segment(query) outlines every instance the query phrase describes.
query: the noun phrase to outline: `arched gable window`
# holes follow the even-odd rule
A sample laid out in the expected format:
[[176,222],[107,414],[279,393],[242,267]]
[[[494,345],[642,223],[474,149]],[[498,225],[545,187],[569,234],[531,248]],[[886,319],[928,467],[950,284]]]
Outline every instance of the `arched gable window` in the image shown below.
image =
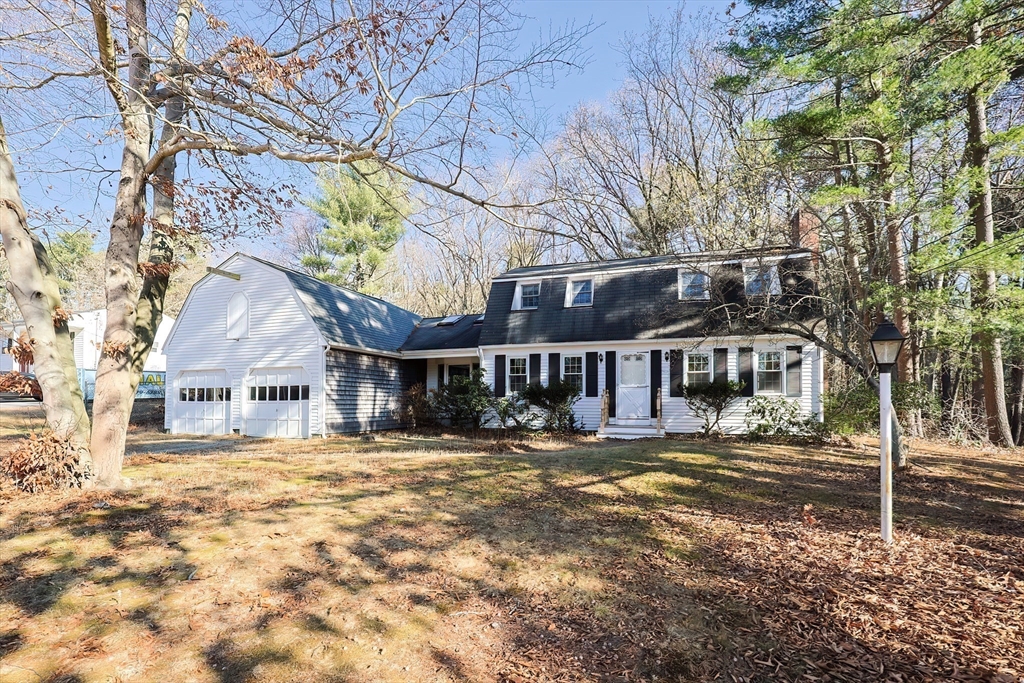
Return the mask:
[[226,339],[240,339],[249,337],[249,301],[246,295],[239,291],[231,296],[227,305],[227,328]]

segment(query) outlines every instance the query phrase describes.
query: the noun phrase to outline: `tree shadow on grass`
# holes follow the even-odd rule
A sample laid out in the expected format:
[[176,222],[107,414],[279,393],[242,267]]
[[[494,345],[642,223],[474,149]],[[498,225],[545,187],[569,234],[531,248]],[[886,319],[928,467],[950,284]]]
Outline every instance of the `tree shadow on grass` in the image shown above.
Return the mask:
[[[203,662],[223,681],[259,678],[259,666],[294,665],[291,651],[274,645],[239,646],[276,623],[295,624],[312,637],[340,639],[346,631],[316,606],[321,590],[338,588],[357,610],[353,627],[373,637],[401,637],[403,602],[441,638],[462,612],[479,610],[485,626],[494,618],[509,650],[504,663],[485,668],[440,643],[424,655],[457,680],[491,680],[544,667],[551,676],[595,675],[635,679],[710,680],[730,674],[767,676],[768,667],[747,661],[743,646],[762,656],[778,644],[780,634],[764,625],[775,613],[740,600],[722,601],[722,592],[743,590],[726,581],[737,576],[752,585],[772,567],[734,554],[676,512],[703,515],[724,524],[776,525],[787,535],[807,502],[830,532],[856,533],[873,527],[878,467],[849,457],[821,462],[802,450],[667,441],[608,445],[575,444],[489,455],[466,453],[430,459],[379,457],[363,471],[353,471],[351,463],[327,458],[295,466],[284,457],[262,463],[290,465],[255,477],[255,495],[226,502],[233,492],[216,482],[167,490],[136,490],[110,497],[111,509],[95,510],[90,497],[64,504],[55,511],[14,516],[13,529],[0,533],[0,542],[38,529],[40,520],[59,519],[72,539],[103,538],[115,552],[101,582],[136,581],[151,591],[150,601],[127,615],[159,640],[169,637],[160,617],[165,588],[200,568],[177,542],[195,524],[224,529],[247,523],[253,534],[291,520],[290,532],[303,537],[301,559],[261,558],[259,582],[276,604],[233,623],[236,633],[202,649]],[[39,548],[16,555],[0,565],[0,600],[14,604],[32,618],[46,613],[74,583],[91,578],[95,563],[33,573],[38,561],[52,558],[50,549]],[[960,528],[976,511],[950,515],[921,482],[939,485],[945,477],[928,475],[903,483],[902,513],[932,520],[937,530]],[[141,543],[152,543],[171,558],[162,568],[148,572],[117,566],[121,554],[129,558]],[[860,641],[827,616],[828,601],[812,592],[800,597],[823,607],[813,624],[867,651],[876,644]],[[824,657],[818,647],[794,641],[778,680],[819,672],[805,669],[799,657]],[[303,494],[259,494],[259,486],[301,477]],[[993,495],[993,484],[957,482],[956,495]],[[991,506],[994,528],[1015,522],[1014,505]],[[464,570],[451,561],[474,553],[483,569]],[[306,513],[321,521],[315,530],[296,526]],[[906,668],[908,654],[897,654],[887,665]],[[386,588],[390,607],[371,596]]]

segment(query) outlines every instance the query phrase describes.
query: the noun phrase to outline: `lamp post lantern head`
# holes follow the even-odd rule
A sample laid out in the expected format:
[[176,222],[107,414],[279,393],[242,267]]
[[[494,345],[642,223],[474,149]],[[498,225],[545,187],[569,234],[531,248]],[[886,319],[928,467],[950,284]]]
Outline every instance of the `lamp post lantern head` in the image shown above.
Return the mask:
[[892,366],[896,363],[905,340],[905,338],[893,322],[886,318],[876,329],[869,341],[874,359],[880,373],[886,373],[891,372]]

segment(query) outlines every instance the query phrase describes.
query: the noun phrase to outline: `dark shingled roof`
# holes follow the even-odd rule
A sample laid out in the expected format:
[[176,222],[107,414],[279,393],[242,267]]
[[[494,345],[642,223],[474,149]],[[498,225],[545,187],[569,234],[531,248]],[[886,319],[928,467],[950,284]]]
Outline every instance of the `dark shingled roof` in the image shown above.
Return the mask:
[[283,273],[288,277],[327,343],[392,353],[397,352],[420,320],[419,316],[396,305],[349,289],[324,282],[313,277],[256,257],[249,257],[259,262]]
[[453,325],[437,325],[445,318],[423,318],[408,339],[402,346],[402,351],[435,350],[474,348],[478,347],[481,331],[484,325],[476,322],[481,316],[480,314],[468,314]]
[[[725,335],[752,335],[786,319],[801,321],[814,321],[821,317],[813,302],[815,290],[812,256],[805,250],[763,250],[757,255],[774,257],[787,252],[789,257],[778,261],[782,294],[772,299],[768,308],[748,300],[744,293],[744,278],[740,252],[729,252],[718,257],[705,253],[693,261],[709,263],[710,299],[705,301],[680,301],[678,295],[677,268],[670,266],[680,262],[676,256],[632,259],[592,264],[569,264],[511,270],[492,284],[480,344],[491,345],[697,338]],[[593,281],[593,305],[567,308],[564,303],[570,277],[585,272]],[[530,279],[541,276],[539,307],[531,310],[512,310],[517,279]]]

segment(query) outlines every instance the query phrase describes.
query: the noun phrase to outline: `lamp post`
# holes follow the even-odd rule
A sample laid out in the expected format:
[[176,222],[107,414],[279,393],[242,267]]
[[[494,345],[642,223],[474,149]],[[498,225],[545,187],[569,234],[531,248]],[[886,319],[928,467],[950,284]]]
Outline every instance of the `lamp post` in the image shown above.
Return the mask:
[[896,363],[905,340],[898,328],[887,317],[877,328],[870,339],[871,349],[879,374],[880,422],[881,533],[883,541],[888,544],[892,541],[892,444],[891,433],[892,425],[891,378],[892,368]]

